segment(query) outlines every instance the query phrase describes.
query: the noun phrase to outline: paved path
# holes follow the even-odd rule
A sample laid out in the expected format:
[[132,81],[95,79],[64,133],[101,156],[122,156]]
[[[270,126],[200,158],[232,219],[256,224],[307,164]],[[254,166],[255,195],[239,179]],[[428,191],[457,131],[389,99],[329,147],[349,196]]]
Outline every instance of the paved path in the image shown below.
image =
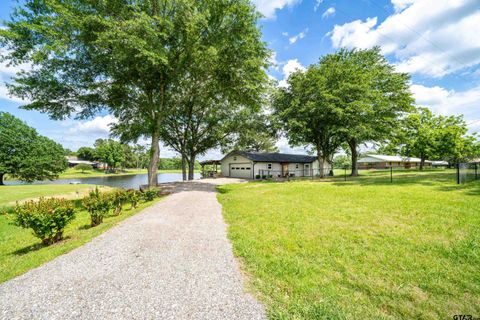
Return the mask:
[[214,191],[214,184],[225,183],[224,178],[186,184],[173,184],[174,194],[128,219],[81,247],[23,275],[0,285],[0,319],[265,319],[264,308],[244,289],[242,277],[226,236],[226,226],[221,215],[221,208]]

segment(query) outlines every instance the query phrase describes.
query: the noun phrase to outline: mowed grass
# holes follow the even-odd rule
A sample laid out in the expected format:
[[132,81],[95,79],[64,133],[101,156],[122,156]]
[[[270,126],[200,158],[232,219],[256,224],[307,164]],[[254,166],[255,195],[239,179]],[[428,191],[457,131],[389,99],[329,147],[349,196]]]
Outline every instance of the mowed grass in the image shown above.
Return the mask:
[[456,186],[450,175],[423,174],[423,179],[405,177],[392,185],[386,177],[362,177],[352,182],[327,182],[301,181],[281,183],[256,183],[221,186],[218,197],[222,205],[235,253],[243,262],[243,267],[250,276],[251,284],[267,307],[271,319],[450,319],[456,314],[480,315],[480,183],[476,182],[463,186]]
[[[119,216],[109,215],[100,226],[90,227],[90,216],[85,210],[77,211],[75,219],[66,227],[65,231],[64,240],[55,244],[48,246],[42,245],[40,240],[34,237],[31,230],[18,227],[12,224],[13,215],[9,214],[0,214],[0,283],[19,275],[25,272],[72,250],[91,240],[102,233],[126,218],[130,217],[158,201],[158,200],[151,202],[141,202],[136,209],[131,209],[129,204],[125,205],[122,212]],[[35,187],[45,187],[45,186],[36,185]],[[35,196],[29,193],[28,197]],[[3,191],[0,195],[4,196]]]
[[[10,185],[0,186],[0,207],[10,206],[14,205],[16,201],[21,201],[21,200],[60,195],[73,198],[82,196],[90,190],[92,190],[97,186],[85,184],[75,185],[45,184],[47,185],[16,185],[14,186]],[[101,190],[106,190],[111,188],[101,186],[97,187]]]

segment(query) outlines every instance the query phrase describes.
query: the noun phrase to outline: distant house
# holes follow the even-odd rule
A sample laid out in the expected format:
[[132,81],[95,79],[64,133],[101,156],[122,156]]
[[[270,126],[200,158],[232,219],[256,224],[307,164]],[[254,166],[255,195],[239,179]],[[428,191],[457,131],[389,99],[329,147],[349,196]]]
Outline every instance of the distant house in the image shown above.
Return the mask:
[[[234,151],[225,156],[221,161],[221,172],[222,176],[249,179],[255,179],[267,176],[274,178],[287,177],[297,177],[318,175],[319,171],[318,159],[315,156],[279,153],[262,153],[256,152]],[[325,172],[328,174],[331,168],[325,166]]]
[[[418,167],[420,166],[421,160],[420,158],[408,157],[397,156],[383,155],[376,155],[373,154],[363,157],[357,161],[359,169],[381,169],[393,167],[402,167],[406,169]],[[426,160],[423,166],[428,167],[432,166],[432,161]]]
[[66,159],[67,157],[68,166],[70,167],[74,167],[79,164],[85,164],[90,165],[95,169],[104,169],[105,167],[106,166],[102,163],[89,161],[83,160],[79,160],[77,157],[73,156],[67,156]]

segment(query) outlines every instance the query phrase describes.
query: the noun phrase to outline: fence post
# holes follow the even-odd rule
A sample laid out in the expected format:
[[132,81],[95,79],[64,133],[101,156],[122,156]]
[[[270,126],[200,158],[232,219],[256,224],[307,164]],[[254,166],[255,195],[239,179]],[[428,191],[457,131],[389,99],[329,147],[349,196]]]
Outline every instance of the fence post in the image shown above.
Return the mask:
[[347,180],[347,167],[345,166],[344,168],[345,172],[344,173],[344,178],[346,182]]
[[390,166],[390,178],[392,184],[393,182],[393,166]]
[[478,163],[475,163],[475,180],[478,180]]

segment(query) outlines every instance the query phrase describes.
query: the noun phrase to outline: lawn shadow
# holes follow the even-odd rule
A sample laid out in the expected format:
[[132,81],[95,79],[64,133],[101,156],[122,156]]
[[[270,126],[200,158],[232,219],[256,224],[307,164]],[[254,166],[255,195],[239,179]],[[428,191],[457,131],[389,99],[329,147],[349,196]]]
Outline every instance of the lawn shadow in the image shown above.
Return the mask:
[[20,249],[16,250],[11,253],[13,255],[21,256],[27,254],[31,252],[34,252],[46,247],[53,246],[55,245],[63,242],[70,239],[72,237],[68,236],[66,237],[65,237],[60,241],[56,243],[49,245],[44,244],[40,242],[38,243],[33,244]]

